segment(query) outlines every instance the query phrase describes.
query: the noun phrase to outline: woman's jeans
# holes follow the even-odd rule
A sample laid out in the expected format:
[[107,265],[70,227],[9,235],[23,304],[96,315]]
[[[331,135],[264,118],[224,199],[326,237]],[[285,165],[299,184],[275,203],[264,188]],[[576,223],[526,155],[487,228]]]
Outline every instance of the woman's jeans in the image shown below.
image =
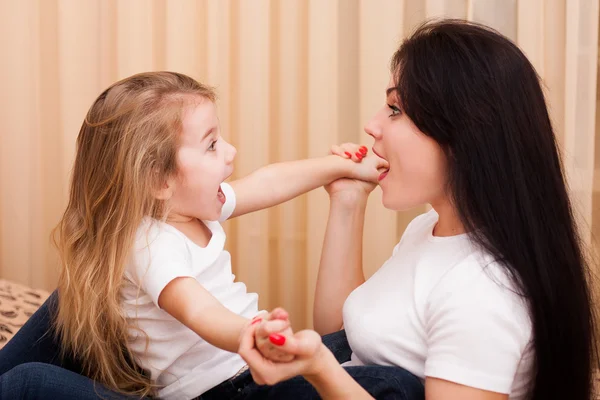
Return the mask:
[[[106,399],[133,399],[130,397],[116,393],[82,375],[82,365],[75,357],[61,358],[60,345],[52,331],[52,318],[56,307],[57,295],[55,291],[0,352],[0,399],[73,399],[84,400],[101,398]],[[402,368],[377,366],[346,367],[348,372],[357,382],[377,399],[424,400],[424,388],[422,382],[416,377]],[[203,400],[228,399],[245,400],[272,399],[318,399],[318,395],[312,386],[300,376],[273,386],[259,386],[252,381],[250,373],[246,372],[233,380],[227,381],[199,397]],[[333,353],[340,363],[349,360],[351,353],[344,330],[323,337],[323,342]]]

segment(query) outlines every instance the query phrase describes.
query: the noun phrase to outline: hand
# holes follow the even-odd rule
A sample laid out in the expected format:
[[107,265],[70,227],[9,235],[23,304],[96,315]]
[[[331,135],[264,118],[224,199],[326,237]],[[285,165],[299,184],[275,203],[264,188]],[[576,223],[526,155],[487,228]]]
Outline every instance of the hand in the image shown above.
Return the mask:
[[367,155],[368,149],[364,146],[360,146],[353,143],[346,143],[339,146],[335,145],[331,147],[331,153],[338,156],[351,159],[357,163],[356,168],[354,168],[350,177],[337,180],[325,186],[326,191],[329,193],[330,197],[334,197],[341,193],[343,195],[368,195],[377,185],[379,175],[381,170],[388,168],[388,162],[374,155],[372,156]]
[[257,348],[263,357],[275,362],[288,362],[293,360],[294,356],[286,352],[280,350],[281,344],[285,343],[287,337],[293,336],[293,331],[290,326],[289,319],[289,314],[281,308],[276,308],[270,313],[266,313],[257,317],[253,320],[253,324],[256,325],[254,338]]
[[[254,341],[257,325],[248,325],[242,333],[238,352],[248,364],[254,381],[260,385],[272,385],[298,375],[309,376],[317,375],[326,370],[328,363],[332,360],[337,364],[330,352],[322,343],[321,338],[315,331],[309,330],[301,331],[292,336],[287,336],[284,344],[278,347],[283,351],[293,356],[293,360],[285,363],[274,362],[264,357],[257,349]],[[266,321],[267,324],[274,321]]]

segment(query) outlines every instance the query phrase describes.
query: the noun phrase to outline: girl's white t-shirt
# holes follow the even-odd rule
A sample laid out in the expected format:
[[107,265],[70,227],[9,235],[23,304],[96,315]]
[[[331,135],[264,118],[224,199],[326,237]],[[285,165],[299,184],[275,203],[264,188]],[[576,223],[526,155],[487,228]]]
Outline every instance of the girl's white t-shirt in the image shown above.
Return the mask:
[[432,233],[439,216],[432,210],[411,221],[389,260],[369,279],[349,295],[343,307],[343,320],[349,342],[353,351],[352,360],[343,365],[377,365],[400,366],[422,379],[433,377],[480,389],[508,394],[511,400],[523,399],[531,381],[533,364],[532,329],[527,304],[501,266],[471,242],[468,234],[449,237],[434,237]]
[[[135,246],[126,269],[124,286],[122,290],[123,307],[131,327],[129,344],[139,365],[151,373],[152,380],[162,387],[158,393],[160,398],[171,399],[190,399],[198,396],[236,374],[246,364],[239,355],[218,348],[210,344],[158,306],[159,295],[169,282],[178,277],[191,277],[195,279],[227,308],[237,314],[250,318],[258,313],[258,296],[254,293],[248,293],[243,283],[234,281],[236,277],[232,274],[230,254],[224,250],[226,234],[218,221],[203,221],[213,234],[206,248],[199,247],[174,227],[156,220],[146,219],[138,229]],[[230,185],[224,183],[220,186],[227,198],[221,216],[222,222],[231,215],[235,207],[235,194]]]

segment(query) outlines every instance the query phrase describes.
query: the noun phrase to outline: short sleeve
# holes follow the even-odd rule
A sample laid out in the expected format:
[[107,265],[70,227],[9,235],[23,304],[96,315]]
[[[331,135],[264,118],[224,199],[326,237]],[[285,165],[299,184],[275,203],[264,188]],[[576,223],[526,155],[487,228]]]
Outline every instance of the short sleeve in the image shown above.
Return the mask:
[[219,217],[219,222],[223,222],[229,218],[233,213],[235,209],[236,205],[236,198],[235,193],[232,187],[227,183],[223,182],[221,185],[221,189],[226,198],[226,202],[223,206],[220,218]]
[[146,237],[138,239],[132,262],[128,269],[129,275],[151,299],[157,307],[159,297],[163,289],[173,280],[180,277],[193,277],[190,255],[184,238],[172,232],[153,226]]
[[510,289],[511,283],[508,279],[501,277],[503,273],[499,266],[493,264],[485,268],[474,265],[459,265],[445,276],[431,293],[427,309],[426,325],[427,329],[428,351],[425,369],[425,376],[438,378],[479,389],[509,394],[512,386],[514,377],[531,335],[531,327],[525,302]]

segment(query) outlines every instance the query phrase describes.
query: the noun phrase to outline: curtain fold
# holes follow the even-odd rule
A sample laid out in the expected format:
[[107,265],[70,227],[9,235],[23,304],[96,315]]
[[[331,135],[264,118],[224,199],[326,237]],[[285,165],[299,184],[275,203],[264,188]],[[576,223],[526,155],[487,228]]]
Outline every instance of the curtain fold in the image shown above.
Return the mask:
[[[583,240],[596,245],[591,232],[600,230],[597,206],[600,177],[593,175],[600,162],[600,151],[596,151],[598,28],[598,0],[568,0],[538,0],[150,0],[0,0],[0,34],[3,57],[0,69],[2,78],[0,156],[0,277],[47,290],[53,289],[57,278],[57,259],[48,237],[65,206],[76,137],[85,114],[94,99],[108,84],[137,72],[168,69],[183,72],[218,89],[218,109],[224,135],[239,149],[234,177],[240,177],[265,164],[326,154],[331,144],[349,141],[372,143],[361,128],[383,102],[391,56],[403,38],[425,19],[443,17],[466,18],[492,26],[520,44],[542,78],[563,155]],[[313,295],[329,204],[325,191],[320,189],[282,205],[225,223],[236,276],[259,294],[262,309],[283,306],[290,310],[296,329],[311,326]],[[396,214],[381,207],[381,193],[377,188],[369,200],[364,240],[364,270],[368,277],[388,258],[408,222],[426,208]]]

